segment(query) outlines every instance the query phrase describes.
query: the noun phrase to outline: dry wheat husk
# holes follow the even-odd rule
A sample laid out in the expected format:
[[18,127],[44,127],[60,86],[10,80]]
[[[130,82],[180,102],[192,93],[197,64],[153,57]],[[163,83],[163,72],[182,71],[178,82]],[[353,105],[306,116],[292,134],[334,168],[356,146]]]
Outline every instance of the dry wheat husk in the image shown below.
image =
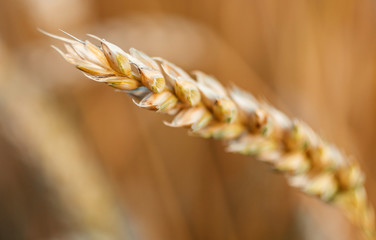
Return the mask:
[[314,196],[341,209],[352,222],[359,227],[366,239],[373,239],[375,235],[374,216],[373,208],[368,202],[364,184],[364,175],[355,159],[347,156],[336,147],[322,139],[308,126],[302,121],[289,118],[284,114],[267,103],[258,100],[249,93],[235,87],[225,88],[213,77],[199,71],[189,74],[177,66],[161,58],[153,58],[138,50],[131,48],[129,54],[112,43],[92,35],[88,35],[101,43],[98,47],[87,40],[83,41],[74,37],[70,38],[61,37],[44,32],[45,34],[63,41],[66,49],[65,53],[53,46],[68,62],[74,65],[92,80],[106,84],[131,95],[136,105],[142,108],[175,116],[172,121],[164,124],[173,127],[184,127],[189,128],[189,133],[196,136],[226,140],[228,151],[253,156],[257,159],[267,163],[285,175],[290,185],[309,195]]

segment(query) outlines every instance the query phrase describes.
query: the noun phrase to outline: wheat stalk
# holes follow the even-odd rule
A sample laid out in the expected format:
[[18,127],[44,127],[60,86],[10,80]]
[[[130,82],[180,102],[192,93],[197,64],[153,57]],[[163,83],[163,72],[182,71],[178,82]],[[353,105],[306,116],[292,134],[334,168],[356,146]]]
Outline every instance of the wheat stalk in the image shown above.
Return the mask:
[[99,47],[86,40],[82,41],[68,34],[72,39],[65,38],[41,31],[47,35],[65,42],[66,53],[53,46],[68,62],[74,65],[84,73],[88,78],[108,85],[131,95],[135,104],[139,107],[175,116],[172,121],[164,124],[173,127],[187,127],[191,135],[226,140],[228,151],[253,156],[259,160],[268,163],[274,168],[285,175],[289,184],[307,194],[319,198],[323,201],[341,208],[351,221],[360,228],[366,239],[373,239],[375,235],[374,216],[373,208],[368,202],[364,184],[364,175],[355,159],[346,156],[333,145],[325,141],[303,122],[295,119],[290,119],[284,114],[265,102],[256,100],[252,95],[234,86],[228,89],[224,88],[215,78],[198,71],[193,73],[194,78],[179,67],[161,58],[152,58],[144,53],[133,48],[127,53],[115,45],[103,39],[90,35],[89,36],[101,42]]

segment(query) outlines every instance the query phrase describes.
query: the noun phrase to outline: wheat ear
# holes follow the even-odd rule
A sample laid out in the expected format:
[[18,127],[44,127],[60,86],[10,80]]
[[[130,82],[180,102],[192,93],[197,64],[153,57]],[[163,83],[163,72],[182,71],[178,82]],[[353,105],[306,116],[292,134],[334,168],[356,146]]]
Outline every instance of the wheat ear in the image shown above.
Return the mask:
[[91,79],[108,85],[131,95],[135,104],[139,107],[175,116],[172,121],[164,124],[173,127],[185,127],[190,129],[189,133],[196,136],[226,140],[228,151],[252,156],[261,161],[269,163],[272,167],[285,175],[289,184],[305,193],[319,198],[323,201],[341,208],[351,221],[360,228],[367,239],[373,239],[375,235],[374,218],[373,208],[368,202],[364,184],[364,176],[357,162],[352,158],[346,156],[333,145],[323,140],[303,122],[295,119],[290,119],[281,112],[264,102],[256,100],[252,95],[234,86],[228,89],[224,88],[215,78],[198,71],[193,73],[194,78],[179,67],[161,58],[152,58],[144,53],[133,48],[127,53],[114,44],[92,35],[88,35],[101,43],[98,47],[87,40],[83,41],[69,35],[72,39],[58,36],[41,31],[47,35],[65,42],[66,53],[54,47],[66,60],[82,71],[84,75]]

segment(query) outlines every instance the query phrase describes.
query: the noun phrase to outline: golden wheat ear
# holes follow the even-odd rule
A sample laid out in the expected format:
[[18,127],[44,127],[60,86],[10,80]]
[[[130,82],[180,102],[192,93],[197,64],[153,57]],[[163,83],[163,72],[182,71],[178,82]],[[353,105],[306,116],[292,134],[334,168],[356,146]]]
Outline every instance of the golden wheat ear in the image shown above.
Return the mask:
[[356,160],[346,156],[333,145],[328,143],[319,137],[311,128],[301,121],[291,119],[267,103],[259,101],[249,93],[235,87],[227,89],[212,76],[196,71],[192,76],[179,67],[161,58],[152,58],[142,52],[132,48],[128,54],[117,46],[96,36],[88,35],[99,41],[99,45],[95,45],[87,41],[80,40],[68,34],[69,38],[60,37],[40,30],[44,34],[64,42],[65,52],[54,47],[68,62],[74,65],[89,78],[126,92],[134,98],[134,102],[139,107],[176,116],[171,122],[165,124],[172,127],[184,127],[189,128],[189,133],[196,136],[226,140],[228,151],[252,156],[271,165],[275,169],[284,174],[288,180],[288,184],[299,189],[306,194],[311,195],[342,209],[348,218],[361,229],[366,239],[373,239],[375,235],[374,216],[373,209],[368,202],[364,184],[364,176]]

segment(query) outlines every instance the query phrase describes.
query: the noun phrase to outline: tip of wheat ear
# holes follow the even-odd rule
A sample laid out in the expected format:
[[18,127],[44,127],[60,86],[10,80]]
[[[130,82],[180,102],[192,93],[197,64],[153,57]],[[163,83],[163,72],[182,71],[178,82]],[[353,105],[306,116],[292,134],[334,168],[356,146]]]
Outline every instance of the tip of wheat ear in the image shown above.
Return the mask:
[[133,97],[133,101],[140,107],[174,116],[173,120],[164,124],[173,127],[185,127],[190,129],[189,133],[196,136],[226,140],[228,144],[227,150],[231,152],[253,156],[257,159],[265,162],[285,175],[290,185],[299,189],[305,193],[319,198],[324,201],[341,208],[353,223],[360,227],[365,236],[370,239],[375,235],[374,216],[373,210],[368,201],[364,186],[364,175],[355,160],[346,156],[333,145],[320,138],[311,128],[301,121],[291,119],[267,103],[259,101],[249,93],[235,87],[227,89],[213,77],[202,72],[197,71],[190,75],[179,67],[161,58],[153,58],[142,52],[133,48],[127,53],[117,46],[101,38],[91,35],[93,39],[99,41],[98,45],[93,44],[87,40],[83,41],[68,34],[69,38],[54,35],[41,30],[44,34],[64,42],[65,51],[55,48],[63,57],[67,61],[83,72],[85,76],[95,81],[104,83],[127,93]]

